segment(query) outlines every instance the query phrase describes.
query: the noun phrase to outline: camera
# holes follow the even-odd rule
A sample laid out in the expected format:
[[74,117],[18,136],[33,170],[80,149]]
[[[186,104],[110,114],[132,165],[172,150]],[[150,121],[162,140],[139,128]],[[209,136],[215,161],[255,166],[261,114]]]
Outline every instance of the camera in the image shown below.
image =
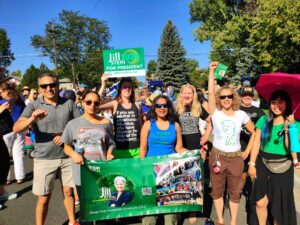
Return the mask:
[[213,172],[216,174],[220,173],[220,168],[221,164],[220,161],[217,160],[217,162],[216,160],[213,166]]

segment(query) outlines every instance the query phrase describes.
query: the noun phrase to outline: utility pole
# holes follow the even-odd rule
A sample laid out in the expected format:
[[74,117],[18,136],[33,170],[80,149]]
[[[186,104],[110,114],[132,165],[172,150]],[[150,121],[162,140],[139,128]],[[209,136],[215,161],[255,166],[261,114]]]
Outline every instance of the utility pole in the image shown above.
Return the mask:
[[54,56],[55,70],[55,74],[58,75],[58,72],[57,59],[56,45],[55,32],[54,26],[55,25],[51,24],[51,29],[47,29],[47,31],[52,33],[53,35],[53,40]]

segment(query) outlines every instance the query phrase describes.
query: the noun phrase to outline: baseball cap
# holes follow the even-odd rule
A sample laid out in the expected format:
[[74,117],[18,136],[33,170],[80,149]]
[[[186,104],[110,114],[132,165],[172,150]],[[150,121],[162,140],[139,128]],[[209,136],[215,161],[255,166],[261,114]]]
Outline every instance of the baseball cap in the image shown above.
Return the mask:
[[68,99],[72,99],[74,102],[76,99],[76,95],[74,91],[72,90],[65,90],[63,93],[63,97]]
[[22,91],[26,90],[30,90],[29,86],[25,86],[21,89]]
[[88,86],[86,84],[82,83],[78,86],[81,88],[86,88]]
[[240,92],[240,95],[250,94],[254,96],[254,91],[253,87],[247,86],[245,87],[243,87]]
[[251,84],[249,80],[245,80],[244,82],[243,80],[243,85],[244,87],[249,86],[251,86]]

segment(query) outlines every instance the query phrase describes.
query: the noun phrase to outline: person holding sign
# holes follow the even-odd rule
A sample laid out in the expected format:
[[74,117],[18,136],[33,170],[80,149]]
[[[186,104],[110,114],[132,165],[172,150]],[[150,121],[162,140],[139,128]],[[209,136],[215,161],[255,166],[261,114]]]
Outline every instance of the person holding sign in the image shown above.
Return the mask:
[[[162,95],[158,95],[154,100],[150,110],[150,114],[151,120],[146,121],[143,126],[141,132],[140,156],[141,158],[153,156],[158,156],[172,154],[178,152],[182,152],[186,151],[182,144],[182,138],[181,129],[179,125],[175,120],[174,115],[174,111],[172,103],[167,96]],[[173,225],[177,224],[177,214],[165,214],[164,216],[166,225]],[[145,216],[142,220],[142,225],[156,225],[157,216]]]
[[[224,221],[223,216],[224,200],[223,198],[226,184],[226,182],[230,198],[229,204],[231,215],[231,225],[236,225],[240,198],[241,188],[237,188],[241,182],[244,165],[243,159],[245,159],[246,155],[251,149],[253,143],[255,130],[254,131],[254,126],[247,114],[239,109],[240,103],[240,99],[237,93],[232,89],[228,87],[221,87],[216,93],[214,83],[215,79],[214,74],[215,70],[218,66],[218,62],[211,62],[210,66],[208,86],[208,99],[209,111],[211,115],[214,135],[212,152],[210,154],[209,163],[211,183],[212,183],[212,196],[217,213],[218,219],[217,225],[223,225]],[[245,151],[241,153],[240,134],[242,127],[246,128],[250,134],[250,140]]]
[[115,144],[113,138],[112,130],[112,126],[109,120],[103,117],[97,115],[97,110],[100,104],[100,97],[97,92],[93,91],[87,91],[82,95],[83,102],[84,114],[77,118],[70,121],[65,128],[61,139],[64,144],[64,150],[65,154],[69,156],[73,161],[73,175],[76,186],[78,193],[80,193],[81,180],[80,179],[80,165],[84,165],[84,159],[91,160],[111,160],[114,158],[113,153],[113,149],[115,148]]
[[[114,155],[116,159],[127,158],[138,158],[140,153],[140,140],[141,114],[139,105],[135,101],[135,94],[133,88],[133,81],[129,78],[122,78],[119,84],[117,92],[117,96],[116,100],[104,104],[99,107],[100,110],[113,110],[114,134],[115,138],[116,148],[114,151]],[[103,74],[102,79],[102,84],[99,92],[100,96],[105,88],[108,78],[108,74]]]
[[[182,132],[183,146],[189,150],[201,149],[203,145],[207,142],[210,136],[212,129],[208,112],[203,108],[198,100],[198,96],[196,90],[194,86],[189,84],[186,84],[181,87],[179,96],[178,97],[176,106],[178,119]],[[200,131],[199,124],[200,119],[206,121],[208,125],[204,135],[202,136]],[[189,221],[192,223],[196,223],[196,213],[190,213]]]
[[[256,204],[256,212],[259,224],[264,225],[267,223],[268,213],[269,211],[274,220],[274,224],[286,225],[297,224],[296,219],[296,214],[293,190],[294,184],[294,170],[290,148],[289,126],[296,125],[298,129],[298,135],[300,131],[300,123],[295,122],[292,112],[290,96],[284,90],[279,90],[272,93],[269,104],[269,116],[264,116],[260,118],[256,124],[256,131],[253,148],[251,152],[248,173],[254,182],[251,197],[252,204]],[[299,139],[300,136],[295,137]]]

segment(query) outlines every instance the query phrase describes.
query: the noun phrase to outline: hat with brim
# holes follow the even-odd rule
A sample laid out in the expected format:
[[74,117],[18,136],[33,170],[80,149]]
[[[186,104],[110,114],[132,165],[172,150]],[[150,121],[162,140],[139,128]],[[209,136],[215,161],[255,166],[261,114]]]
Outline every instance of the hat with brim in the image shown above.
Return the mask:
[[243,95],[249,94],[247,95],[253,95],[254,97],[254,88],[249,86],[245,87],[244,86],[241,90],[240,94]]
[[156,96],[157,98],[158,94],[154,93],[153,92],[150,96],[145,99],[145,102],[147,106],[151,106]]
[[29,86],[25,86],[21,89],[22,91],[26,90],[30,90]]

